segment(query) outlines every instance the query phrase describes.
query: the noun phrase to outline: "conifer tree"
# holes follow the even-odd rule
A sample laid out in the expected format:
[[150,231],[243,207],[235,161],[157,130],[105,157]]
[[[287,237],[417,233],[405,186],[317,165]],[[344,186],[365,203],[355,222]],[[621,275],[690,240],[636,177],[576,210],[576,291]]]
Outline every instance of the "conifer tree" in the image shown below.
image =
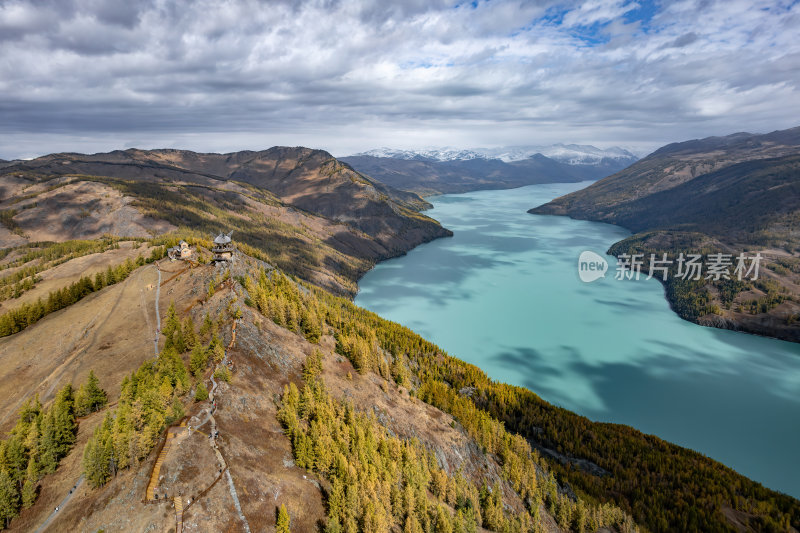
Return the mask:
[[23,508],[28,508],[32,506],[36,498],[36,484],[38,480],[38,471],[35,459],[31,457],[28,464],[25,481],[22,487],[21,496]]
[[95,375],[93,370],[90,370],[85,386],[83,388],[85,392],[85,405],[89,413],[94,412],[105,406],[108,400],[106,392],[99,386],[99,380]]
[[199,377],[205,370],[208,364],[209,352],[206,348],[198,344],[192,350],[190,358],[190,370],[195,377]]
[[284,504],[281,505],[278,511],[276,522],[276,533],[290,533],[290,517],[288,512]]
[[199,402],[208,399],[209,395],[208,389],[205,384],[201,380],[197,386],[195,392],[194,401]]
[[39,440],[39,459],[42,471],[45,474],[55,471],[58,463],[58,447],[54,417],[51,409],[42,419],[41,436]]
[[109,265],[106,271],[105,276],[105,286],[113,285],[117,281],[116,279],[116,275],[111,265]]
[[11,519],[17,516],[20,503],[20,497],[16,484],[5,469],[0,470],[0,520],[2,520],[5,527],[7,527]]
[[201,337],[205,340],[209,340],[212,335],[214,327],[213,321],[207,312],[204,317],[203,323],[199,331]]
[[195,327],[191,315],[185,319],[182,328],[183,338],[187,349],[192,349],[198,345],[198,340],[197,335],[195,331]]

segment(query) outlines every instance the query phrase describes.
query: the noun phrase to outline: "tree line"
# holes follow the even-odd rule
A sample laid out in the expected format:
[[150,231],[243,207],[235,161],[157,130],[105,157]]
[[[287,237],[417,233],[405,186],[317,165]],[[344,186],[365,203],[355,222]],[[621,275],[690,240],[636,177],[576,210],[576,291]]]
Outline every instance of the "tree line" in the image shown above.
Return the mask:
[[[192,377],[201,378],[211,361],[219,362],[224,355],[224,347],[217,336],[224,317],[220,316],[214,321],[207,313],[199,332],[195,331],[195,326],[189,316],[182,322],[178,316],[173,302],[169,307],[162,331],[166,344],[156,360],[147,360],[134,372],[123,379],[119,400],[113,412],[109,412],[88,441],[83,454],[82,465],[84,476],[91,487],[96,488],[105,484],[121,470],[137,465],[145,460],[157,443],[164,429],[185,416],[184,398],[196,382],[195,400],[206,399],[208,392],[201,380],[195,382]],[[190,352],[190,368],[186,367],[181,354]]]
[[14,248],[3,249],[3,254],[7,255],[12,252],[19,252],[20,256],[0,266],[0,271],[12,268],[17,268],[14,272],[0,279],[0,300],[11,298],[17,298],[24,292],[33,288],[41,279],[37,274],[75,258],[91,254],[119,248],[120,237],[105,237],[97,240],[72,240],[59,243],[45,242],[30,243]]
[[[498,456],[503,467],[503,478],[527,505],[524,513],[513,515],[504,512],[499,490],[489,480],[482,486],[466,490],[465,481],[451,481],[471,495],[461,502],[467,507],[455,505],[456,499],[444,497],[433,505],[417,503],[423,511],[409,514],[381,500],[371,501],[368,497],[377,481],[369,476],[369,470],[386,462],[377,455],[363,465],[343,450],[338,458],[336,435],[386,431],[377,422],[329,398],[319,375],[321,370],[320,353],[309,356],[304,372],[305,385],[301,390],[290,384],[285,391],[280,418],[292,443],[296,463],[330,478],[336,495],[338,473],[348,471],[353,475],[341,477],[341,488],[354,486],[349,504],[337,505],[339,496],[328,496],[329,531],[374,531],[363,524],[383,530],[396,526],[411,531],[472,531],[478,526],[497,531],[534,531],[540,524],[539,510],[542,503],[566,530],[587,531],[610,525],[620,531],[635,531],[635,526],[629,516],[612,504],[598,504],[582,500],[574,501],[562,492],[541,459],[525,440],[506,431],[501,423],[466,399],[460,397],[442,379],[437,362],[451,363],[458,360],[445,357],[431,344],[407,330],[356,307],[348,301],[321,290],[296,283],[278,271],[258,272],[258,281],[244,280],[251,304],[280,324],[282,309],[291,304],[299,316],[318,316],[323,330],[332,327],[335,333],[337,352],[348,358],[360,373],[374,372],[402,386],[410,386],[419,398],[453,415],[485,452]],[[443,494],[430,483],[450,484],[447,477],[419,443],[388,439],[396,445],[415,449],[415,463],[426,464],[427,472],[414,478],[429,479],[425,483],[413,485],[411,489]],[[357,455],[376,447],[368,438],[364,443],[350,444]],[[404,482],[390,476],[386,486],[389,496],[393,486],[404,487]],[[387,466],[390,475],[395,468]],[[302,327],[296,333],[305,334]]]
[[[528,389],[493,382],[479,368],[449,356],[443,350],[406,328],[356,306],[352,302],[317,288],[300,284],[301,302],[310,301],[323,320],[323,329],[333,328],[337,341],[337,351],[349,359],[360,372],[375,372],[409,388],[411,392],[454,416],[488,450],[498,450],[493,420],[528,441],[570,457],[582,458],[595,463],[611,475],[599,476],[573,465],[536,457],[551,472],[558,483],[568,482],[588,507],[607,505],[618,510],[608,512],[625,524],[627,514],[652,531],[732,531],[733,527],[721,513],[723,504],[751,516],[750,523],[755,530],[786,531],[790,526],[800,530],[800,509],[793,498],[770,490],[705,456],[621,425],[597,423],[564,409],[549,404]],[[560,523],[574,528],[582,513],[566,504],[563,511],[553,509]],[[276,280],[269,282],[272,287],[297,285]],[[258,277],[280,278],[283,274],[272,272]],[[285,299],[296,289],[283,289]],[[514,463],[507,454],[503,465]],[[518,476],[508,471],[509,481]],[[276,294],[268,293],[265,298],[276,298]],[[550,505],[545,493],[543,503]],[[251,291],[250,298],[260,295]]]
[[40,320],[51,313],[65,308],[79,301],[88,295],[109,286],[125,280],[137,267],[164,257],[165,247],[156,247],[149,257],[139,256],[134,262],[130,258],[115,267],[109,265],[105,272],[98,272],[94,277],[84,276],[70,285],[50,292],[46,299],[39,298],[36,302],[23,304],[0,315],[0,337],[15,334]]
[[69,383],[60,389],[51,405],[44,407],[37,396],[26,401],[20,409],[17,422],[6,439],[0,441],[0,518],[5,526],[19,513],[20,509],[32,506],[40,490],[40,482],[45,475],[55,472],[61,459],[67,455],[75,442],[78,426],[76,418],[97,411],[107,404],[107,396],[94,373],[90,371],[87,381],[76,390]]

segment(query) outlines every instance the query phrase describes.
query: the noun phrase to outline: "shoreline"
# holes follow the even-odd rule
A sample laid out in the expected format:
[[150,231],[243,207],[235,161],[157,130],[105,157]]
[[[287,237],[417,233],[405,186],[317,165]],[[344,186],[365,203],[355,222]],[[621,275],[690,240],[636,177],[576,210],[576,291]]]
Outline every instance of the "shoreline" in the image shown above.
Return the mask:
[[[624,421],[618,418],[609,418],[602,416],[591,416],[587,418],[595,423],[602,424],[616,424],[645,434],[654,435],[661,439],[674,445],[701,454],[706,454],[711,453],[708,448],[704,448],[695,442],[687,442],[672,434],[665,433],[649,426],[637,423],[635,419],[631,419]],[[455,345],[444,342],[444,338],[441,339],[435,336],[435,330],[432,330],[427,333],[419,333],[424,337],[431,339],[435,338],[437,343],[442,342],[443,346],[447,346],[446,350],[452,354],[456,354],[455,357],[459,357],[464,361],[468,361],[484,371],[491,371],[495,377],[493,379],[499,383],[514,383],[531,391],[532,393],[537,394],[536,391],[547,392],[547,388],[538,387],[534,384],[525,385],[517,381],[511,380],[506,376],[499,375],[492,369],[492,365],[483,360],[471,358],[469,351],[465,352],[463,350],[464,346],[460,345]],[[414,331],[420,331],[413,326],[413,320],[411,323],[407,321],[408,316],[415,317],[412,303],[411,308],[409,312],[391,312],[392,304],[390,300],[386,301],[388,307],[381,307],[372,309],[368,300],[360,301],[355,301],[358,298],[354,297],[354,302],[361,307],[374,312],[387,319],[403,325],[407,325]],[[676,315],[682,319],[674,322],[689,322],[698,325],[703,325],[707,327],[713,327],[703,324],[699,324],[681,317],[672,306],[666,294],[666,289],[662,283],[660,286],[660,292],[651,295],[657,299],[653,302],[658,302],[661,309],[658,315],[664,317],[668,316],[673,317]],[[609,245],[623,239],[628,232],[627,229],[615,224],[608,224],[609,230],[612,226],[616,230],[610,235],[613,240],[603,240],[603,245]],[[545,400],[549,404],[557,408],[565,409],[578,416],[588,416],[582,415],[580,410],[571,409],[563,406],[566,405],[554,398],[551,400]],[[714,330],[721,330],[726,329],[740,333],[749,333],[754,338],[761,337],[765,340],[784,340],[784,342],[790,342],[783,339],[779,339],[773,336],[760,335],[746,331],[738,330],[733,330],[726,328],[715,327]],[[441,213],[445,220],[450,220],[450,223],[458,226],[456,230],[460,236],[465,230],[457,224],[455,219],[449,216],[450,211],[449,209]],[[738,343],[742,346],[750,346],[754,341],[749,341],[743,337],[737,341],[734,336],[731,342]],[[498,206],[509,200],[502,195],[495,195],[492,199]],[[387,281],[389,285],[393,286],[401,280],[409,276],[402,276],[393,283],[391,276]],[[524,218],[521,211],[515,216],[514,220],[522,220],[524,225]],[[438,260],[431,258],[435,256],[429,256],[427,251],[424,260],[435,262]],[[358,291],[357,295],[362,294],[361,289],[361,283],[364,281],[359,277]],[[509,204],[514,212],[518,212],[517,203]],[[467,213],[471,212],[469,205],[466,205],[463,212]],[[663,308],[663,301],[666,301],[669,307],[669,310]],[[546,443],[537,443],[544,448],[550,448]],[[726,465],[739,463],[731,463],[731,458],[726,462],[721,463]],[[462,212],[458,210],[456,217],[460,220]],[[371,294],[377,290],[377,287],[373,287],[368,294]],[[404,266],[407,273],[412,263]],[[791,346],[787,345],[781,350],[790,350]],[[525,232],[524,226],[519,226],[519,231]],[[655,287],[651,285],[649,290],[656,291]],[[396,287],[402,292],[401,284]],[[573,220],[580,220],[573,217],[566,217]],[[481,198],[477,198],[475,202],[481,202]],[[763,478],[757,478],[749,477],[749,479],[765,479]],[[724,461],[724,457],[716,460],[719,461]],[[480,217],[480,213],[476,213],[476,217]],[[515,198],[517,193],[511,193]],[[371,269],[377,267],[377,262]],[[409,306],[399,305],[400,308]],[[377,291],[376,295],[380,295],[380,291]],[[572,457],[567,455],[571,462]],[[781,486],[779,485],[765,485],[768,486]],[[747,473],[741,475],[748,477]],[[765,481],[759,481],[762,483],[768,483]],[[756,475],[751,472],[750,476]],[[780,491],[782,489],[771,489]],[[368,298],[368,296],[363,296],[363,298]],[[707,333],[704,335],[709,335],[712,333]],[[425,291],[424,286],[421,290]],[[595,223],[594,221],[585,221]],[[440,256],[433,254],[438,258]],[[704,452],[697,450],[705,450]],[[659,314],[664,312],[664,315]],[[543,401],[546,398],[542,397]],[[716,455],[711,456],[716,458]],[[554,222],[549,224],[556,224]],[[731,337],[724,337],[729,339]],[[490,209],[488,212],[492,212]],[[479,228],[477,231],[481,231]],[[445,248],[448,246],[445,244]]]

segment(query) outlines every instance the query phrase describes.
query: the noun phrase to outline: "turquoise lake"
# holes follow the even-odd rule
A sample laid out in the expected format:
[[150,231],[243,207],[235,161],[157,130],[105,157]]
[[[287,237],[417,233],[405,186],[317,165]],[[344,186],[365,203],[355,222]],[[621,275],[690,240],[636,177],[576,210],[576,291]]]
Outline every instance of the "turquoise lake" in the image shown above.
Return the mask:
[[530,214],[525,211],[589,183],[537,185],[506,191],[484,191],[430,198],[435,207],[428,213],[454,232],[454,236],[416,247],[405,256],[381,263],[363,277],[355,303],[412,329],[453,355],[478,366],[494,379],[527,387],[549,401],[598,421],[623,423],[710,456],[768,487],[800,498],[800,345],[792,343],[699,326],[679,319],[670,309],[657,280],[614,280],[615,260],[609,256],[609,274],[593,283],[580,282],[577,269],[578,256],[586,249],[604,255],[609,246],[630,233],[612,225]]

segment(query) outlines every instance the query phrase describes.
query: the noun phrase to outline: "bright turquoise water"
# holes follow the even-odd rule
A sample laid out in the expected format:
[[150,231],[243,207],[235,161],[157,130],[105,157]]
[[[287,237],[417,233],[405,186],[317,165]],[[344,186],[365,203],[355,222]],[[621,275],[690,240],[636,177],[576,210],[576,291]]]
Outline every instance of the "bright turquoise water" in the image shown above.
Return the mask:
[[479,366],[494,379],[527,387],[549,401],[599,421],[623,423],[710,456],[769,487],[800,498],[800,345],[700,326],[681,320],[670,310],[658,281],[616,281],[612,257],[609,276],[588,285],[579,281],[576,260],[583,249],[604,254],[610,245],[629,234],[616,226],[526,213],[528,209],[587,184],[537,185],[508,191],[487,191],[435,197],[429,214],[455,233],[454,237],[422,245],[402,257],[381,263],[362,279],[355,303],[409,327],[457,357]]

